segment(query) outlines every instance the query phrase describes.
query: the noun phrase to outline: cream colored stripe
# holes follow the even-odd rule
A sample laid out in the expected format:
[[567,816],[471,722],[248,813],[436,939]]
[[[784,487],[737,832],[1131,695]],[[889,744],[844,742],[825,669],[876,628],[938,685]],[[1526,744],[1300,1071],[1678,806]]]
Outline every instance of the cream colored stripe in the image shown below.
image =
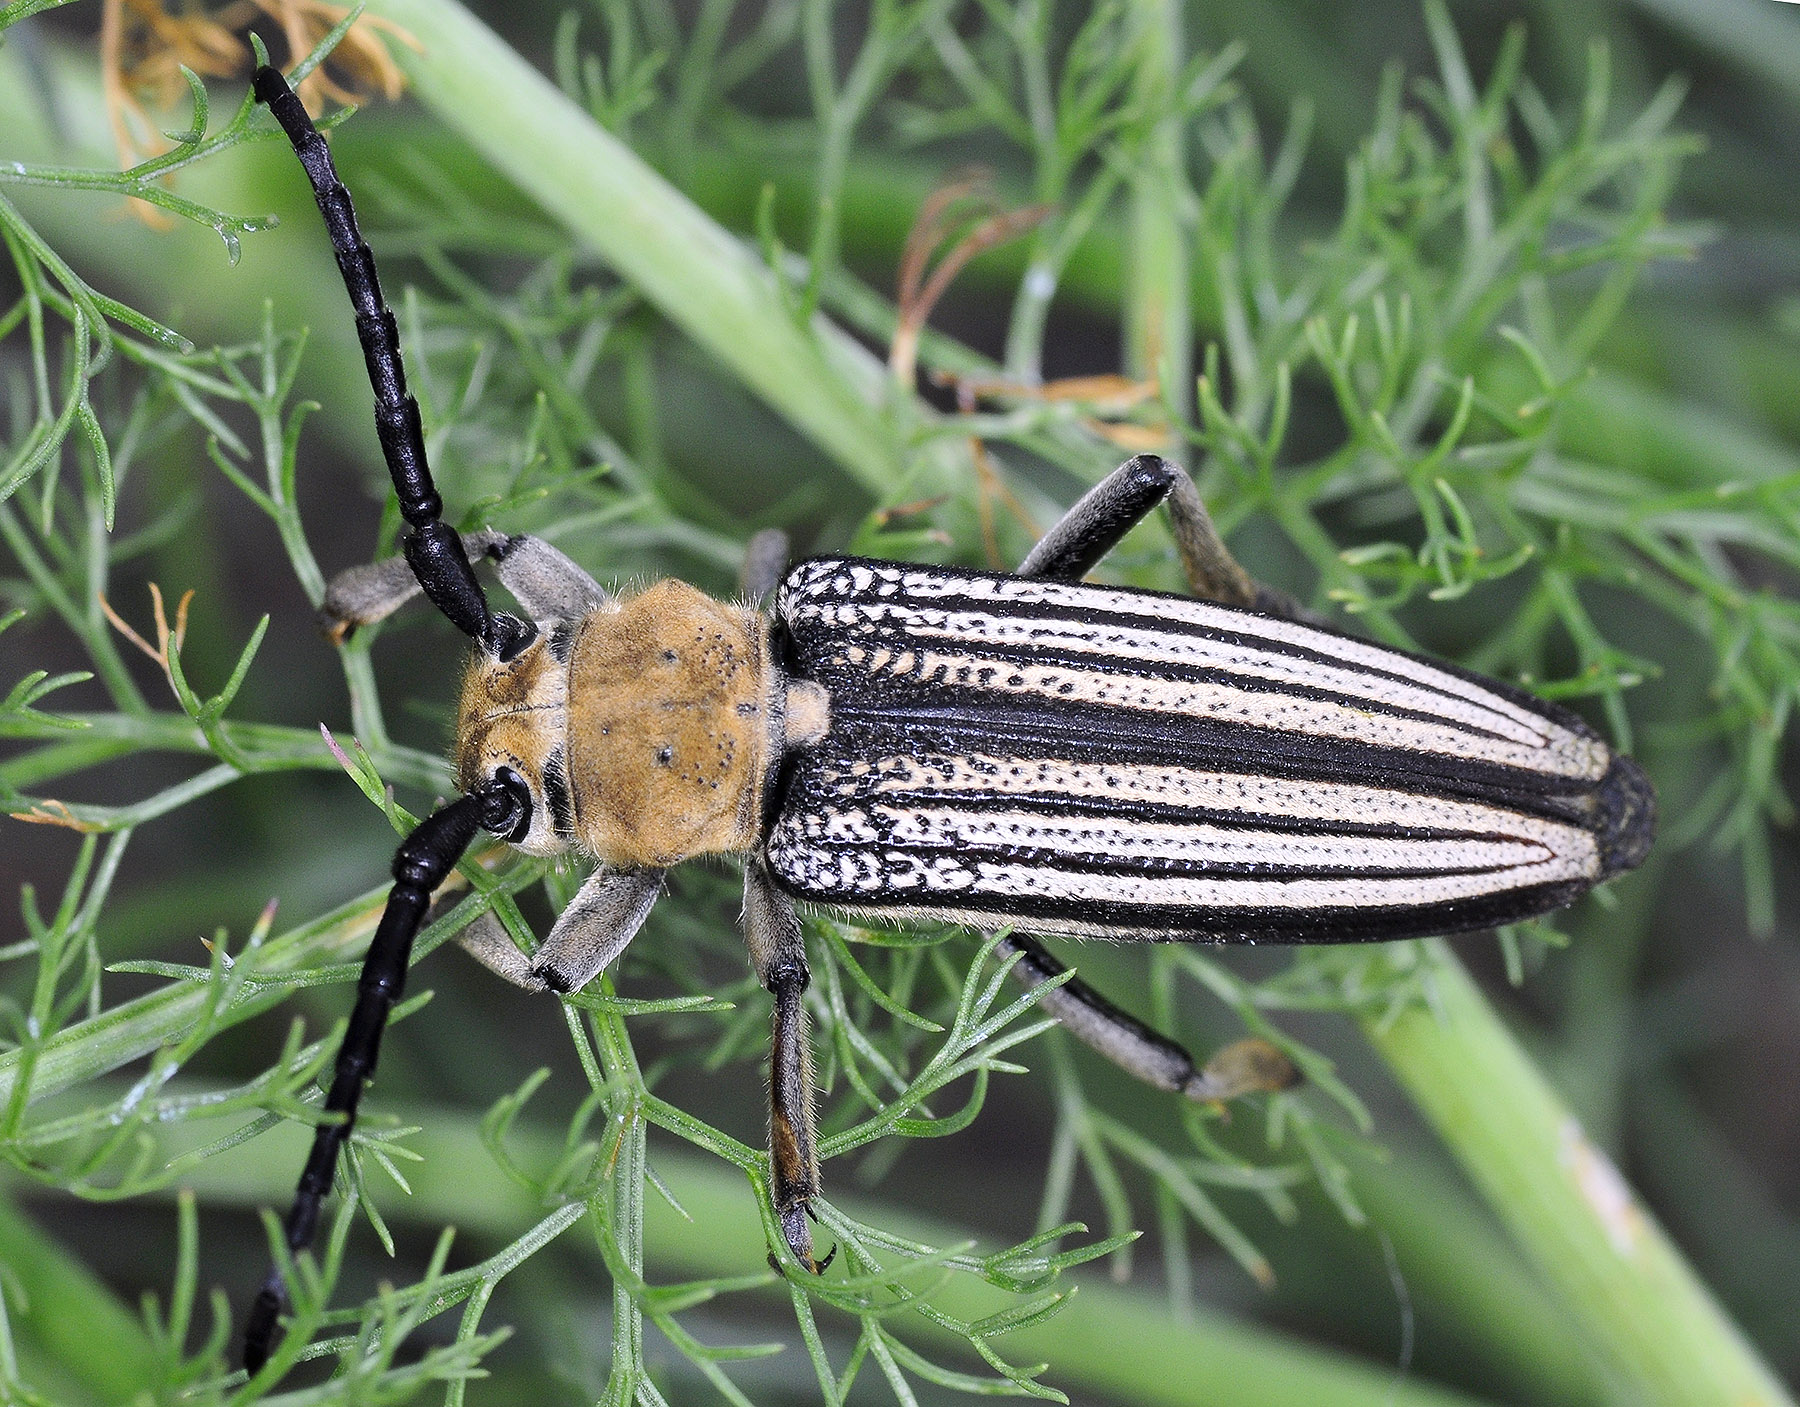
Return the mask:
[[864,670],[982,688],[1002,695],[1039,697],[1048,704],[1071,703],[1183,715],[1303,736],[1319,737],[1514,767],[1558,775],[1584,775],[1584,769],[1574,761],[1536,747],[1469,733],[1460,728],[1325,700],[1230,686],[1224,683],[1109,674],[1061,665],[1000,664],[971,655],[934,650],[898,650],[845,644],[840,650],[843,660]]
[[1540,827],[1554,833],[1537,838],[1425,839],[1360,834],[1304,833],[1231,827],[1201,822],[1176,824],[1111,817],[1050,816],[1025,810],[879,806],[831,818],[832,839],[857,826],[872,844],[972,850],[1007,848],[1047,849],[1078,859],[1209,864],[1256,864],[1299,870],[1483,870],[1551,863],[1561,856],[1588,874],[1598,874],[1598,857],[1592,835],[1572,827]]
[[836,624],[848,626],[855,620],[878,622],[913,639],[1013,650],[1047,650],[1112,659],[1219,671],[1368,699],[1380,705],[1437,716],[1536,749],[1556,750],[1566,747],[1570,734],[1547,719],[1533,716],[1527,723],[1485,705],[1486,692],[1449,694],[1356,667],[1332,664],[1210,636],[1076,621],[906,607],[888,602],[871,605],[838,605],[825,612]]
[[1418,795],[1367,785],[1330,781],[1301,781],[1257,775],[1133,763],[1082,762],[1060,759],[1018,759],[1001,756],[928,754],[920,757],[894,756],[857,762],[838,771],[834,790],[843,795],[866,791],[907,794],[925,789],[983,795],[1064,797],[1098,803],[1116,802],[1302,820],[1343,821],[1476,833],[1539,834],[1540,828],[1564,829],[1557,823],[1484,803]]
[[[1225,631],[1321,653],[1349,664],[1400,675],[1434,690],[1442,689],[1553,739],[1550,749],[1563,765],[1550,769],[1592,779],[1603,776],[1611,756],[1603,743],[1571,731],[1511,699],[1421,661],[1384,648],[1275,617],[1237,611],[1186,598],[1161,596],[1149,602],[1140,594],[1084,585],[1025,578],[972,578],[936,569],[822,563],[810,581],[840,579],[859,594],[900,596],[922,600],[992,602],[999,607],[1022,604],[1049,605],[1073,611],[1102,611],[1152,620],[1167,619],[1213,631]],[[788,598],[796,614],[818,609],[822,602],[805,596],[798,601]]]
[[1522,864],[1491,872],[1404,877],[1252,878],[1080,872],[1055,868],[1049,864],[926,858],[903,851],[877,851],[859,855],[821,856],[817,874],[821,887],[890,901],[941,896],[984,897],[1190,909],[1210,915],[1229,909],[1315,910],[1320,909],[1373,909],[1420,906],[1501,893],[1542,884],[1592,878],[1573,857],[1551,856],[1536,864]]

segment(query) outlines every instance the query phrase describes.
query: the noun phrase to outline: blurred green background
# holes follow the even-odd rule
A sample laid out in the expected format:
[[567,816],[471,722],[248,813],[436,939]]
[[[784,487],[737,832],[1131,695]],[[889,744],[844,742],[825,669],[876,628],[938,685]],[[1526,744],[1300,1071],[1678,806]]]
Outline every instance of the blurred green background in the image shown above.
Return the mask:
[[[1800,1375],[1800,952],[1794,927],[1794,845],[1777,827],[1766,848],[1723,820],[1658,851],[1654,878],[1617,885],[1617,909],[1581,911],[1566,949],[1525,943],[1526,981],[1509,983],[1501,948],[1480,934],[1454,944],[1592,1139],[1615,1161],[1727,1310],[1785,1381]],[[1524,73],[1550,111],[1578,105],[1595,39],[1611,56],[1615,128],[1678,75],[1689,85],[1674,126],[1703,144],[1680,167],[1666,221],[1693,255],[1650,262],[1593,357],[1560,430],[1564,453],[1594,463],[1693,483],[1771,484],[1770,534],[1718,547],[1718,568],[1785,603],[1795,579],[1783,559],[1800,533],[1800,8],[1773,0],[1638,0],[1638,3],[1452,4],[1457,36],[1478,79],[1525,24]],[[1396,1394],[1543,1405],[1629,1401],[1495,1223],[1355,1026],[1335,1014],[1278,1018],[1337,1063],[1338,1076],[1370,1107],[1374,1136],[1344,1152],[1369,1222],[1352,1227],[1315,1187],[1286,1225],[1256,1205],[1233,1210],[1274,1272],[1265,1290],[1211,1242],[1137,1246],[1127,1288],[1096,1275],[1063,1323],[1127,1358],[1186,1324],[1196,1362],[1235,1365],[1298,1343],[1342,1350]],[[513,452],[505,438],[532,428],[531,370],[515,363],[544,327],[618,288],[586,253],[559,256],[552,224],[428,109],[371,102],[333,140],[363,210],[391,297],[428,353],[414,376],[450,430],[433,444],[458,505],[506,494]],[[165,321],[201,347],[256,337],[268,296],[275,327],[310,327],[298,393],[321,402],[301,441],[301,518],[326,573],[367,559],[377,546],[379,466],[361,369],[315,216],[274,142],[230,153],[192,172],[199,200],[242,214],[279,213],[280,238],[247,234],[230,265],[215,234],[185,223],[152,229],[106,194],[0,188],[96,288]],[[752,527],[784,525],[801,552],[844,547],[880,495],[644,303],[615,318],[607,354],[625,348],[589,405],[594,442],[609,436],[642,474],[632,493],[579,500],[592,526],[560,541],[610,584],[678,573],[713,591],[729,591],[736,547]],[[591,45],[614,121],[653,166],[729,231],[806,252],[817,228],[813,176],[821,150],[797,39],[725,109],[681,102],[656,60],[660,26],[689,44],[706,24],[740,40],[781,8],[592,4],[572,32],[556,6],[472,5],[520,53],[547,72]],[[205,963],[195,940],[226,929],[235,950],[271,897],[298,921],[382,883],[394,838],[383,818],[334,769],[279,772],[236,782],[141,826],[125,853],[98,932],[104,960]],[[206,462],[203,435],[168,435],[136,463],[119,500],[121,534],[158,525],[116,563],[109,599],[147,630],[146,581],[195,594],[184,661],[211,689],[265,612],[270,624],[232,715],[304,729],[326,722],[344,740],[351,729],[341,673],[267,521]],[[558,1069],[533,1114],[558,1129],[581,1094],[558,1015],[449,953],[414,979],[434,997],[384,1050],[378,1101],[438,1149],[416,1198],[382,1197],[406,1272],[384,1262],[366,1227],[353,1233],[346,1286],[413,1278],[441,1224],[463,1227],[458,1255],[486,1255],[541,1213],[512,1203],[474,1140],[475,1122],[496,1100],[547,1064]],[[1345,164],[1363,149],[1386,65],[1438,73],[1425,13],[1413,5],[1233,1],[1176,7],[1191,55],[1243,44],[1234,79],[1270,151],[1303,103],[1311,115],[1293,194],[1271,234],[1296,257],[1330,235],[1346,197]],[[107,1310],[169,1293],[178,1220],[172,1191],[88,1201],[27,1175],[0,1181],[0,1291],[31,1284],[37,1298],[8,1294],[24,1375],[53,1401],[106,1401]],[[966,1133],[828,1167],[828,1188],[874,1222],[981,1236],[990,1248],[1030,1235],[1052,1149],[1055,1085],[1039,1077],[999,1080]],[[949,171],[976,159],[996,168],[995,185],[1014,204],[1033,197],[1031,173],[982,132],[935,131],[920,141],[915,113],[932,98],[902,82],[842,151],[841,268],[887,298],[919,202]],[[602,1390],[609,1360],[607,1272],[587,1236],[569,1235],[506,1282],[489,1324],[516,1325],[469,1402],[587,1401]],[[6,31],[0,52],[0,160],[112,166],[98,95],[98,4],[69,3]],[[1603,619],[1663,672],[1624,693],[1642,748],[1661,770],[1667,831],[1684,832],[1714,770],[1743,750],[1682,731],[1717,666],[1668,622],[1634,614],[1628,593],[1600,586]],[[299,1155],[293,1129],[198,1164],[200,1279],[242,1301],[266,1255],[254,1208],[284,1200]],[[1047,377],[1117,372],[1124,195],[1068,270],[1048,313]],[[394,740],[429,753],[444,743],[459,645],[442,622],[409,615],[373,654]],[[716,982],[731,982],[732,892],[718,867],[676,880],[677,913],[652,928],[621,974],[626,996],[682,990],[684,960],[643,951],[666,931],[680,955],[701,950]],[[762,1137],[762,1088],[750,1051],[719,1070],[684,1062],[681,1025],[634,1027],[645,1064],[670,1060],[658,1093],[756,1145]],[[778,1291],[725,1298],[683,1322],[702,1339],[787,1342],[788,1352],[733,1371],[759,1403],[819,1400]],[[1021,266],[1016,248],[974,261],[931,323],[990,358],[1004,353]],[[246,1079],[266,1063],[296,1009],[315,1034],[337,1017],[345,988],[303,991],[294,1003],[222,1034],[189,1073],[203,1085]],[[173,785],[202,764],[139,750],[53,787],[10,773],[8,784],[76,802],[123,805]],[[54,907],[79,842],[67,830],[1,821],[0,879]],[[88,666],[77,643],[42,611],[34,587],[10,566],[6,585],[35,614],[0,637],[0,680]],[[1444,651],[1463,648],[1518,605],[1506,584],[1477,589],[1456,610],[1413,601],[1407,629]],[[1289,545],[1254,521],[1233,522],[1234,543],[1257,572],[1305,597],[1320,579]],[[1766,813],[1779,821],[1791,680],[1778,675],[1760,722]],[[1169,1122],[1161,1097],[1084,1065],[1089,1096],[1139,1129]],[[1143,953],[1080,950],[1083,974],[1139,1012],[1147,989]],[[649,1237],[652,1280],[723,1272],[672,1225]],[[1069,501],[1082,476],[1052,459],[1017,457],[1018,490],[1032,506]],[[1334,433],[1322,383],[1297,391],[1289,451],[1296,461]],[[10,436],[28,419],[29,357],[20,328],[0,340]],[[761,1265],[754,1199],[693,1170],[743,1233],[740,1273]],[[798,26],[824,24],[848,67],[867,17],[855,7],[799,6]],[[966,484],[940,520],[962,560],[981,560]],[[1151,1400],[1105,1376],[1049,1377],[1080,1402]],[[656,1358],[669,1402],[716,1400],[675,1354]],[[1237,1384],[1171,1382],[1166,1401],[1248,1401]],[[96,414],[123,424],[135,372],[95,388]],[[164,706],[167,686],[143,658],[126,655],[137,686]],[[1073,1192],[1072,1210],[1099,1228],[1106,1210],[1091,1185]],[[0,970],[0,991],[28,1003],[27,961]],[[470,410],[488,382],[511,396],[505,417]],[[156,979],[105,978],[108,1002],[154,989]],[[1345,1379],[1256,1400],[1332,1400]],[[69,1262],[67,1308],[56,1312],[50,1252]],[[1231,1033],[1214,1017],[1185,1017],[1197,1045]],[[1268,954],[1227,955],[1257,979],[1283,962]],[[679,947],[688,929],[719,929],[716,949]],[[1067,1053],[1029,1046],[1021,1057],[1040,1073]],[[210,84],[222,116],[242,90],[230,79]],[[1361,529],[1355,511],[1331,520],[1344,545]],[[1059,12],[1049,26],[1066,40],[1082,16]],[[1222,335],[1202,310],[1195,349]],[[851,1400],[883,1398],[872,1369]],[[548,909],[532,898],[525,913],[544,932]]]

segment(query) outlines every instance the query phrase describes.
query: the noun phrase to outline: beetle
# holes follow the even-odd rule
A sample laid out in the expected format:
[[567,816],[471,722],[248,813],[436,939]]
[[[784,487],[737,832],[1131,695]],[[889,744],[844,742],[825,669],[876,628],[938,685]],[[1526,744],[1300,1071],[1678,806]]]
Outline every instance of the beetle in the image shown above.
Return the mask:
[[[291,1253],[308,1248],[432,895],[482,831],[536,856],[578,854],[598,864],[533,956],[522,953],[490,915],[464,932],[462,944],[501,975],[532,990],[577,991],[623,952],[650,912],[670,867],[703,854],[741,856],[749,959],[772,998],[770,1199],[788,1251],[816,1271],[808,1214],[819,1185],[804,993],[809,979],[795,899],[879,919],[942,919],[996,932],[1014,971],[1076,1035],[1142,1079],[1202,1101],[1291,1083],[1296,1074],[1272,1045],[1243,1041],[1206,1067],[1078,982],[1030,934],[1136,941],[1362,942],[1489,927],[1554,910],[1643,860],[1654,832],[1655,798],[1643,771],[1570,712],[1496,680],[1332,631],[1245,575],[1222,544],[1187,473],[1156,455],[1134,457],[1075,504],[1011,574],[827,556],[782,571],[770,552],[746,577],[751,602],[773,591],[767,615],[669,579],[619,600],[545,541],[491,531],[460,535],[444,522],[393,320],[327,145],[277,69],[261,66],[253,81],[305,168],[347,286],[375,395],[376,428],[407,528],[402,557],[345,572],[330,585],[323,612],[337,635],[381,618],[421,592],[476,645],[463,682],[453,749],[459,797],[431,814],[402,842],[312,1147],[282,1231]],[[1158,504],[1166,506],[1194,597],[1085,585],[1081,579]],[[270,1356],[286,1291],[276,1266],[248,1314],[243,1361],[255,1373]],[[491,610],[471,563],[488,558],[526,616]]]

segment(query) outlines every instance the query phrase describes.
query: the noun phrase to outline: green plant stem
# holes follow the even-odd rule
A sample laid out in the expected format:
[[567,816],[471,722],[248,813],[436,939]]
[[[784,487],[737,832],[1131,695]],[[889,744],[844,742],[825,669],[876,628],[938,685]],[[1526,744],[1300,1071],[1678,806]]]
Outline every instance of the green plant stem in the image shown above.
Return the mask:
[[[1129,199],[1123,350],[1124,370],[1134,378],[1156,381],[1181,416],[1192,416],[1192,293],[1188,257],[1191,233],[1184,225],[1193,197],[1187,181],[1182,119],[1172,113],[1161,120],[1146,139],[1148,148],[1134,164]],[[1136,0],[1131,9],[1137,32],[1134,95],[1141,106],[1162,106],[1180,79],[1184,51],[1180,7],[1169,0]]]
[[1568,1407],[1627,1407],[1632,1401],[1580,1329],[1553,1299],[1494,1217],[1436,1150],[1387,1144],[1380,1155],[1351,1157],[1351,1194],[1369,1218],[1366,1226],[1352,1226],[1318,1196],[1310,1197],[1295,1228],[1318,1258],[1307,1260],[1299,1274],[1281,1257],[1282,1300],[1307,1302],[1314,1289],[1341,1303],[1341,1286],[1319,1284],[1307,1271],[1329,1271],[1368,1256],[1371,1231],[1390,1247],[1391,1265],[1404,1284],[1405,1298],[1418,1308],[1418,1341],[1442,1344],[1446,1335],[1461,1361],[1465,1380],[1477,1380],[1511,1400],[1564,1404]]
[[[334,408],[361,406],[368,399],[367,375],[334,260],[325,241],[283,237],[269,232],[243,241],[241,260],[232,267],[213,233],[184,222],[164,231],[126,217],[125,203],[103,196],[21,188],[16,201],[45,238],[108,295],[167,314],[198,345],[237,343],[257,336],[266,298],[277,325],[310,329],[298,394]],[[4,134],[6,158],[100,167],[116,163],[97,66],[92,52],[46,41],[42,61],[56,99],[57,128],[49,127],[21,46],[0,46],[0,134]],[[205,205],[277,213],[284,226],[311,229],[318,218],[284,143],[272,140],[235,147],[199,165],[185,168],[174,177],[184,195]],[[337,440],[340,452],[379,468],[365,417],[347,413],[315,416],[308,432]],[[404,135],[389,139],[398,147],[411,147]],[[94,605],[95,633],[105,627]]]
[[[156,990],[59,1030],[31,1054],[29,1071],[33,1101],[97,1078],[182,1038],[205,1012],[210,996],[205,982],[174,981]],[[255,975],[267,977],[360,961],[388,896],[384,885],[270,940],[256,957]],[[282,1002],[289,994],[284,983],[271,982],[248,986],[218,1018],[221,1027],[234,1026]],[[17,1049],[0,1052],[0,1108],[10,1099],[27,1052]],[[435,942],[428,928],[414,948],[415,961],[429,953],[448,932],[440,928]],[[491,864],[507,852],[490,850],[473,863]]]
[[[1473,1407],[1475,1399],[1260,1328],[1206,1313],[1185,1321],[1172,1314],[1166,1297],[1086,1276],[1068,1309],[1044,1324],[995,1337],[994,1348],[1014,1361],[1051,1360],[1050,1382],[1078,1401],[1098,1392],[1145,1407]],[[754,1274],[767,1256],[754,1194],[745,1178],[713,1159],[656,1140],[649,1162],[687,1214],[676,1213],[662,1197],[645,1198],[644,1244],[651,1274],[659,1281]],[[481,1143],[478,1123],[461,1110],[403,1106],[387,1111],[422,1130],[411,1142],[423,1161],[406,1164],[414,1216],[453,1222],[466,1231],[503,1238],[519,1234],[543,1216],[541,1204],[499,1173]],[[304,1130],[287,1129],[197,1165],[184,1177],[207,1205],[262,1205],[286,1198]],[[898,1235],[943,1246],[968,1243],[970,1230],[833,1195],[847,1212],[876,1221]],[[509,1151],[527,1167],[547,1166],[562,1153],[562,1132],[518,1125],[508,1139]],[[933,1293],[933,1309],[972,1319],[996,1308],[997,1292],[961,1285],[958,1277]],[[964,1342],[921,1316],[906,1316],[903,1336],[948,1347]],[[766,1291],[787,1299],[780,1282],[771,1278]],[[578,1313],[603,1314],[597,1302]]]
[[368,12],[392,21],[423,41],[419,51],[397,44],[393,53],[422,101],[557,220],[595,249],[654,305],[876,496],[885,499],[908,477],[902,428],[922,414],[910,397],[897,399],[881,362],[822,317],[798,324],[772,272],[622,143],[600,127],[465,9],[449,0],[375,0]]
[[1595,1343],[1605,1348],[1633,1388],[1635,1401],[1672,1407],[1772,1407],[1792,1400],[1694,1275],[1682,1257],[1526,1055],[1446,945],[1427,943],[1431,1004],[1407,1009],[1391,1019],[1365,1018],[1364,1029],[1453,1154]]
[[[107,262],[106,292],[136,302],[167,288],[232,291],[232,300],[188,297],[181,329],[197,341],[244,337],[254,322],[235,293],[239,283],[274,298],[278,320],[311,327],[305,393],[333,406],[358,405],[367,391],[355,337],[340,314],[334,268],[328,253],[298,241],[263,236],[245,241],[243,262],[227,284],[217,239],[184,226],[170,235],[95,216],[104,201],[34,200],[28,212],[52,241],[88,267]],[[1771,436],[1623,372],[1604,368],[1571,391],[1560,420],[1567,454],[1679,477],[1694,473],[1713,483],[1800,473],[1800,457]],[[44,130],[20,54],[0,47],[0,128],[9,137],[7,156],[96,164],[109,160],[97,79],[90,61],[53,49],[51,66],[76,143],[62,148]],[[814,211],[811,167],[784,150],[703,146],[691,153],[689,193],[713,220],[749,229],[763,184],[774,174],[777,226],[802,230]],[[912,214],[942,174],[940,166],[883,153],[871,160],[860,153],[848,166],[839,214],[841,240],[855,264],[892,264]],[[1070,256],[1058,292],[1072,307],[1101,312],[1119,308],[1129,268],[1123,226],[1102,217]],[[287,171],[287,157],[271,145],[234,150],[212,163],[180,172],[184,192],[206,201],[256,209],[275,202],[260,193],[266,174]],[[1023,274],[1026,245],[993,249],[961,276],[968,285],[1009,291]],[[321,416],[320,433],[337,435],[360,453],[367,429],[356,416]],[[384,114],[383,142],[393,149],[412,149],[432,139],[429,131],[411,135]],[[1503,358],[1488,389],[1501,400],[1528,393]],[[1196,336],[1208,335],[1211,314],[1195,291]],[[530,152],[513,151],[507,172],[518,166],[552,167]],[[481,122],[480,103],[460,100],[462,128]],[[300,203],[283,197],[284,219],[305,220]],[[849,366],[874,361],[858,349],[844,352]],[[696,242],[733,239],[716,229]],[[786,389],[798,399],[808,394],[803,381]]]
[[[161,751],[210,756],[214,750],[198,724],[184,716],[166,712],[138,715],[78,711],[54,716],[77,725],[74,730],[43,720],[0,726],[0,738],[44,740],[52,745],[10,758],[0,766],[0,779],[21,787],[114,757],[140,751]],[[315,729],[224,720],[217,725],[220,735],[252,756],[254,771],[305,768],[335,770],[341,766]],[[400,781],[424,788],[442,788],[448,780],[446,766],[438,756],[390,744],[384,750],[370,754],[379,771]]]
[[[98,1278],[6,1197],[0,1195],[0,1266],[7,1268],[7,1290],[19,1296],[10,1304],[13,1333],[28,1358],[41,1357],[53,1360],[68,1389],[84,1391],[80,1400],[98,1403],[125,1403],[151,1376],[153,1349],[138,1319]],[[108,1345],[105,1354],[91,1351],[96,1340]]]

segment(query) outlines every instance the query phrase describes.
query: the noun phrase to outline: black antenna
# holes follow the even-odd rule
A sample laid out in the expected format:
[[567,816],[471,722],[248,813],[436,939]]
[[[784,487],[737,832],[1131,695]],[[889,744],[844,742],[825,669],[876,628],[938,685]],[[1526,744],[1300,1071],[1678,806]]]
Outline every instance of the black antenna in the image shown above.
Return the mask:
[[[489,655],[510,659],[536,636],[536,627],[507,614],[491,612],[457,533],[441,520],[442,504],[429,469],[417,404],[407,391],[395,320],[383,301],[371,252],[359,234],[348,192],[337,177],[327,146],[279,71],[265,65],[255,75],[254,92],[283,126],[310,180],[349,293],[374,393],[377,429],[403,515],[411,530],[403,543],[406,559],[426,596]],[[337,1058],[321,1121],[282,1231],[288,1250],[296,1254],[310,1247],[365,1085],[373,1071],[388,1015],[401,994],[411,950],[436,888],[442,884],[480,830],[512,835],[530,817],[531,797],[520,779],[508,770],[428,816],[400,845],[393,867],[395,881],[363,964],[356,1004]],[[269,1358],[287,1296],[280,1265],[272,1268],[246,1319],[244,1365],[254,1375]]]
[[510,615],[492,612],[455,531],[441,520],[442,506],[428,461],[417,403],[408,391],[395,318],[384,302],[372,254],[359,232],[350,195],[338,178],[327,144],[278,69],[264,64],[254,75],[253,88],[257,100],[267,105],[285,131],[309,179],[351,301],[375,399],[375,419],[382,450],[397,493],[401,514],[412,530],[403,541],[403,552],[425,594],[452,623],[490,655],[510,659],[535,637],[535,627]]
[[[530,808],[529,796],[510,779],[500,778],[446,805],[421,822],[400,846],[392,868],[395,880],[359,976],[357,1000],[337,1056],[321,1122],[283,1227],[285,1243],[294,1255],[310,1247],[315,1235],[322,1203],[331,1190],[342,1146],[350,1136],[365,1083],[374,1070],[388,1016],[402,992],[413,942],[428,910],[433,892],[443,883],[480,830],[503,832],[513,829]],[[243,1358],[245,1369],[254,1376],[267,1360],[274,1343],[278,1318],[288,1300],[279,1265],[272,1268],[246,1319]]]

